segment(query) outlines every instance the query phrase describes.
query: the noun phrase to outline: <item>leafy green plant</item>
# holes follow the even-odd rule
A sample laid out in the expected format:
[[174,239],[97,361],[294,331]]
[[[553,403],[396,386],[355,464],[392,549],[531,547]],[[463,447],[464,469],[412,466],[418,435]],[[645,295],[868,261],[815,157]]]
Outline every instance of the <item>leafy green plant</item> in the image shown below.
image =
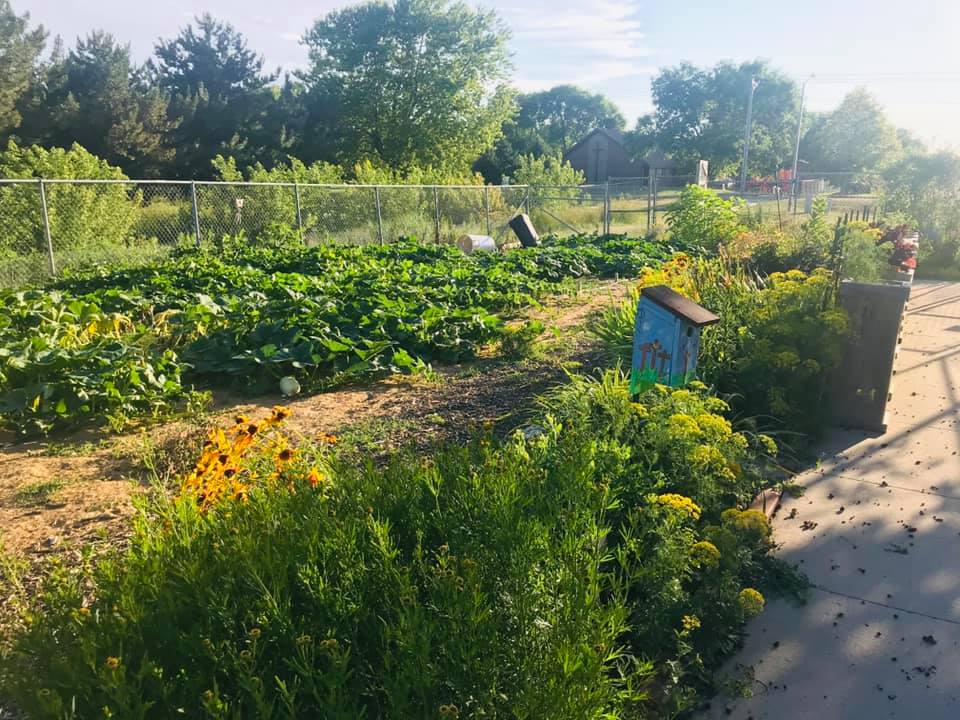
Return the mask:
[[690,260],[682,254],[658,269],[646,272],[628,298],[605,309],[591,325],[591,332],[601,340],[610,356],[629,363],[640,289],[645,285],[666,284],[717,313],[721,319],[717,324],[703,329],[698,374],[702,380],[730,397],[734,409],[743,419],[764,428],[816,435],[822,429],[827,408],[825,400],[831,373],[838,363],[847,326],[846,314],[835,307],[833,279],[828,270],[818,269],[808,275],[798,270],[772,274],[763,284],[746,274],[742,268],[719,260]]
[[701,246],[713,251],[737,238],[745,229],[740,220],[737,201],[724,199],[714,191],[689,184],[681,193],[677,201],[667,212],[667,223],[671,238],[674,242],[691,247]]
[[48,503],[52,498],[65,484],[64,480],[58,479],[45,480],[33,482],[21,486],[13,493],[13,501],[15,505],[22,507],[31,507]]
[[305,249],[294,231],[274,230],[267,241],[252,243],[244,236],[226,238],[216,249],[181,248],[153,268],[87,271],[55,284],[50,290],[0,293],[0,417],[6,426],[25,436],[94,420],[120,429],[139,417],[164,415],[196,398],[193,388],[242,384],[246,392],[274,391],[281,376],[293,375],[304,388],[315,389],[377,372],[417,370],[432,362],[452,362],[471,357],[484,344],[511,335],[504,320],[572,278],[634,268],[664,258],[669,249],[641,240],[585,238],[502,254],[465,255],[456,248],[403,241],[384,247],[323,246]]

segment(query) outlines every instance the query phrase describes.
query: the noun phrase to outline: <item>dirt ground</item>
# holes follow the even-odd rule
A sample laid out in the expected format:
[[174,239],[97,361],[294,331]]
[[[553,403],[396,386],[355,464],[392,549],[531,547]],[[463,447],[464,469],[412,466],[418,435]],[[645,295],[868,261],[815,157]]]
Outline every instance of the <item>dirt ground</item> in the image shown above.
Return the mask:
[[420,376],[395,377],[286,401],[278,395],[240,401],[227,395],[216,396],[208,416],[175,421],[121,436],[87,431],[42,442],[23,443],[0,448],[0,551],[35,566],[54,553],[70,561],[85,544],[102,547],[121,545],[128,532],[134,497],[152,486],[175,488],[178,475],[192,464],[208,427],[225,423],[235,414],[265,415],[274,404],[286,404],[294,411],[287,425],[293,437],[332,433],[373,453],[408,444],[425,449],[437,441],[464,439],[480,424],[491,423],[498,434],[523,425],[537,396],[563,380],[568,369],[596,367],[600,359],[584,328],[586,320],[606,303],[625,297],[628,283],[590,282],[569,295],[558,296],[526,316],[543,322],[546,329],[529,355],[513,360],[492,354],[468,364],[439,368]]

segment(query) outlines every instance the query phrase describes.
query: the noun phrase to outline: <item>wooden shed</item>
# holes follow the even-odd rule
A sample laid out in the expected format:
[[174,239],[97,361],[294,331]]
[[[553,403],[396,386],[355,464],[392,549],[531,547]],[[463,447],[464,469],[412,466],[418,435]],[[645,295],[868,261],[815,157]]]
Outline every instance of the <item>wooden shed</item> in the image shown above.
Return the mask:
[[630,157],[625,147],[622,133],[616,130],[600,128],[589,133],[569,149],[564,155],[564,160],[568,161],[574,168],[584,173],[586,180],[589,184],[606,182],[609,178],[646,178],[653,172],[656,176],[675,174],[675,163],[661,153],[652,153],[646,158],[635,160]]

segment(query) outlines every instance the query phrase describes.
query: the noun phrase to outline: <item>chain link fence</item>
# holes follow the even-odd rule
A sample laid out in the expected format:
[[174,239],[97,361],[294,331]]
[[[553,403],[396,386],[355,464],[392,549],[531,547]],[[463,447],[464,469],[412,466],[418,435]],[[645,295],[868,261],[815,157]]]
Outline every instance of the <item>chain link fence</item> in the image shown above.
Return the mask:
[[[6,231],[0,238],[0,287],[15,287],[40,283],[65,271],[100,266],[147,265],[169,254],[176,246],[212,244],[226,236],[242,234],[254,242],[283,232],[297,235],[308,247],[322,243],[385,244],[407,235],[431,242],[453,242],[464,234],[490,235],[502,244],[513,237],[507,223],[519,212],[526,212],[540,233],[610,233],[645,234],[662,224],[667,210],[694,175],[659,176],[611,179],[608,183],[579,186],[387,186],[161,181],[41,180],[0,180],[0,222]],[[869,204],[870,198],[844,193],[828,179],[812,178],[803,187],[832,195],[830,201],[842,209],[848,204]],[[754,188],[744,197],[749,203],[780,212],[781,197],[778,189]],[[727,195],[735,194],[721,183],[710,183]],[[809,211],[802,198],[793,206]],[[789,207],[789,195],[781,200]]]

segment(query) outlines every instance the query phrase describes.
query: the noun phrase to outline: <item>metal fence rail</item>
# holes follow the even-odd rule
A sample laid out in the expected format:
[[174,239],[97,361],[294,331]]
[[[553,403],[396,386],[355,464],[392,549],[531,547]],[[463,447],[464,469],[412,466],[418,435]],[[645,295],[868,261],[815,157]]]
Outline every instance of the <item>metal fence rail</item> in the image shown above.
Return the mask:
[[[322,184],[127,180],[0,179],[0,286],[10,287],[40,283],[66,270],[101,265],[147,265],[167,255],[177,246],[213,244],[225,236],[242,234],[254,243],[284,233],[294,233],[308,246],[322,243],[383,244],[407,235],[435,242],[450,242],[464,234],[486,234],[503,243],[510,235],[507,223],[518,212],[527,212],[540,232],[613,233],[645,234],[656,226],[684,186],[695,179],[685,175],[614,179],[606,183],[580,186],[404,185],[326,185]],[[759,203],[770,199],[758,193],[751,200]]]

